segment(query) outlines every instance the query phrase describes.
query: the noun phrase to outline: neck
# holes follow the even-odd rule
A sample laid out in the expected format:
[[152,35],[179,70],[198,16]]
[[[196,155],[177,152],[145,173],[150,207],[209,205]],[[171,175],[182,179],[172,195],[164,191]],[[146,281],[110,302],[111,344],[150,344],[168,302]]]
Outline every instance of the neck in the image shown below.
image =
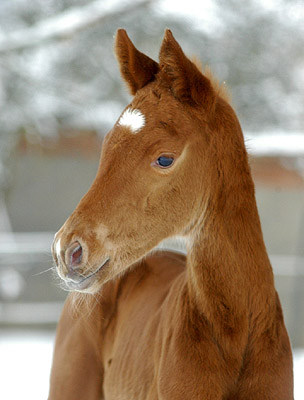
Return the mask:
[[236,178],[223,185],[209,197],[203,220],[198,226],[194,227],[190,235],[187,264],[188,282],[190,297],[195,305],[215,327],[217,326],[230,332],[237,332],[242,326],[250,324],[250,318],[255,314],[260,314],[267,307],[273,307],[275,295],[272,269],[267,254],[264,243],[255,199],[253,182],[248,167],[242,170]]

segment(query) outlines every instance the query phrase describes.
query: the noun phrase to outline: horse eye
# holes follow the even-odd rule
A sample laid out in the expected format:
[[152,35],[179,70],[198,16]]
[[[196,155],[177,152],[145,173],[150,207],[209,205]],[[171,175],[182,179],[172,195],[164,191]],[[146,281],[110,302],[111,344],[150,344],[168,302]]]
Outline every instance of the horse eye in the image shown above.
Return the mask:
[[164,168],[168,168],[173,164],[174,160],[174,158],[173,157],[161,156],[157,159],[156,163],[159,167]]

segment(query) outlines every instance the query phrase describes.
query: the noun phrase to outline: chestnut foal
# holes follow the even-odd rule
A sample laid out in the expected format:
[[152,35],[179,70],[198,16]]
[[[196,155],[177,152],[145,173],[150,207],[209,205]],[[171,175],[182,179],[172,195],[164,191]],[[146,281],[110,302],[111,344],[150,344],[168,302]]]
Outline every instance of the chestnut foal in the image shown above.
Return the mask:
[[[193,63],[187,58],[169,30],[165,34],[157,63],[136,49],[124,30],[119,30],[116,39],[116,52],[122,75],[134,97],[104,141],[98,173],[90,189],[54,238],[53,254],[57,269],[67,288],[74,291],[67,299],[58,327],[51,379],[49,400],[104,399],[108,400],[171,399],[289,400],[293,398],[292,354],[279,299],[274,287],[273,273],[264,245],[250,170],[241,127],[222,90]],[[167,251],[152,251],[163,239],[182,235],[187,241],[187,256]]]

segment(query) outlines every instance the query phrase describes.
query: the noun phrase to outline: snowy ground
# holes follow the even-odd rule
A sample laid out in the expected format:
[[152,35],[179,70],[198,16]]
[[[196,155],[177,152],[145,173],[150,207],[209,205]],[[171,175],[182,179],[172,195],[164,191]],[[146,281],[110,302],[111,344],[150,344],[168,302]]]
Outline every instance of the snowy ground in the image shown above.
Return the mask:
[[[54,336],[53,332],[48,333],[42,332],[16,332],[0,331],[0,374],[1,378],[0,393],[0,399],[11,400],[23,399],[40,400],[47,399],[49,373],[52,359],[52,355]],[[300,400],[304,399],[304,349],[294,351],[295,398],[295,400]]]

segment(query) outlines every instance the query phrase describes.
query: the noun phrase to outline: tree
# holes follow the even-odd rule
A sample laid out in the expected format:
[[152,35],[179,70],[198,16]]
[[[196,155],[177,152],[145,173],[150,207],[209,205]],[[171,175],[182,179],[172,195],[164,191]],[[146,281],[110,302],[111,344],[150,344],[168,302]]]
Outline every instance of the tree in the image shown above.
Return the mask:
[[[113,52],[113,36],[119,26],[125,27],[137,46],[144,52],[157,59],[157,54],[165,27],[170,27],[188,54],[195,54],[205,63],[209,64],[219,78],[226,82],[232,93],[232,99],[245,131],[282,130],[288,131],[303,130],[303,95],[299,81],[303,67],[302,51],[304,43],[303,27],[297,18],[282,18],[287,12],[298,4],[297,0],[280,2],[280,8],[271,10],[264,9],[259,0],[242,1],[238,0],[214,1],[217,24],[205,31],[199,16],[204,14],[204,2],[199,2],[202,8],[199,12],[193,9],[196,23],[182,15],[160,13],[158,8],[162,1],[142,0],[125,1],[117,0],[96,0],[89,3],[85,0],[50,0],[46,2],[39,0],[7,0],[0,3],[0,162],[4,163],[20,132],[39,138],[46,136],[55,137],[62,128],[93,129],[104,135],[118,117],[123,107],[130,99],[122,85]],[[0,193],[5,186],[6,176],[0,169]],[[189,9],[191,2],[184,5]]]

